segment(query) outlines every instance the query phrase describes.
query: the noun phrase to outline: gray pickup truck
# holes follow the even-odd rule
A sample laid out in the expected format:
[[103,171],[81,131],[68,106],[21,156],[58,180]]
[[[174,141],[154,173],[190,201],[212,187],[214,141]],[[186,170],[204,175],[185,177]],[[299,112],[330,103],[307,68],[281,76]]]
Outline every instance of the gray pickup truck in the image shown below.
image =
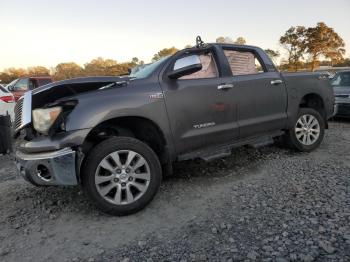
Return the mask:
[[21,175],[32,184],[40,186],[59,185],[81,185],[96,206],[103,211],[115,215],[127,215],[142,209],[152,200],[159,188],[163,174],[172,174],[172,164],[177,161],[198,158],[208,160],[229,155],[234,147],[245,145],[263,145],[281,138],[294,149],[306,152],[313,150],[319,146],[323,138],[328,119],[334,114],[334,95],[327,77],[316,73],[279,73],[265,52],[258,47],[227,44],[204,44],[200,42],[195,47],[182,50],[173,55],[143,67],[124,77],[87,77],[52,83],[26,93],[17,103],[15,113],[16,164]]

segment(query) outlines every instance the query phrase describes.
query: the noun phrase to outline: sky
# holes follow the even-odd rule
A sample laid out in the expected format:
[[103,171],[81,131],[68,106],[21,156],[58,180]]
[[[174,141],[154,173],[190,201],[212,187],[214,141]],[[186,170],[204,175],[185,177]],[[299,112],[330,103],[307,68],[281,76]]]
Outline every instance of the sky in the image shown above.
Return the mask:
[[262,1],[258,0],[242,1],[228,0],[202,1],[176,0],[169,1],[163,0],[139,0],[125,1],[103,0],[58,0],[54,1],[42,0],[0,0],[0,71],[9,67],[27,67],[37,65],[52,67],[62,62],[76,62],[81,65],[88,62],[97,57],[110,58],[121,62],[130,61],[132,57],[137,57],[147,62],[151,60],[154,54],[162,48],[175,46],[180,49],[189,44],[194,45],[196,36],[200,34],[205,42],[214,42],[218,36],[227,36],[234,39],[240,36],[244,37],[248,44],[283,51],[278,42],[280,37],[291,26],[301,25],[306,26],[315,26],[317,22],[322,21],[334,29],[344,40],[348,49],[346,57],[350,57],[350,0],[268,0]]

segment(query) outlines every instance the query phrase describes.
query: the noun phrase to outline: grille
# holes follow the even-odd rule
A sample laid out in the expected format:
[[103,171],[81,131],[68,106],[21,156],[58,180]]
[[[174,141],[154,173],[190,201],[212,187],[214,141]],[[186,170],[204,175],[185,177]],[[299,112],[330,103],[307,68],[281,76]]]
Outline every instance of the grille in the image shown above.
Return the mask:
[[350,95],[345,94],[343,95],[335,95],[335,97],[342,98],[350,98]]
[[17,102],[14,110],[15,114],[15,121],[14,126],[16,131],[21,126],[22,122],[23,107],[23,103],[24,99],[22,98],[17,101],[19,102]]

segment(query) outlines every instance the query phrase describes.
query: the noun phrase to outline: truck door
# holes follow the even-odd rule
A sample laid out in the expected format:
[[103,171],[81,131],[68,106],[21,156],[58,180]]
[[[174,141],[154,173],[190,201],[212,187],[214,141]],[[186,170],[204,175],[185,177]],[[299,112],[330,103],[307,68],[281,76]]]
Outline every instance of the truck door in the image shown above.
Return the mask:
[[[217,61],[214,50],[209,49],[195,54],[189,52],[174,58],[164,73],[162,77],[161,85],[163,90],[166,106],[175,146],[178,154],[180,154],[200,148],[208,147],[218,144],[223,143],[238,137],[238,127],[236,119],[236,106],[228,95],[230,87],[230,83],[226,83],[228,79],[220,76],[220,66]],[[180,66],[184,67],[189,64],[194,55],[198,57],[202,66],[201,70],[193,74],[187,75],[175,80],[167,78],[166,73],[178,68]]]
[[267,69],[257,51],[253,49],[245,48],[240,49],[232,47],[225,47],[223,50],[229,64],[232,74],[232,82],[234,86],[234,99],[238,104],[237,118],[240,129],[240,138],[244,138],[271,131],[280,130],[284,128],[286,124],[287,114],[286,115],[287,99],[286,89],[278,71]]

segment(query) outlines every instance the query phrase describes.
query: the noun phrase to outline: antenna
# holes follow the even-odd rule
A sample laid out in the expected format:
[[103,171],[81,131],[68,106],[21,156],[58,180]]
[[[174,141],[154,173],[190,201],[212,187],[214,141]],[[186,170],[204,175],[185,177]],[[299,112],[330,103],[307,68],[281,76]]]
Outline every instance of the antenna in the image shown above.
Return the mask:
[[196,47],[199,48],[204,46],[204,43],[199,35],[198,37],[197,35],[196,40]]

